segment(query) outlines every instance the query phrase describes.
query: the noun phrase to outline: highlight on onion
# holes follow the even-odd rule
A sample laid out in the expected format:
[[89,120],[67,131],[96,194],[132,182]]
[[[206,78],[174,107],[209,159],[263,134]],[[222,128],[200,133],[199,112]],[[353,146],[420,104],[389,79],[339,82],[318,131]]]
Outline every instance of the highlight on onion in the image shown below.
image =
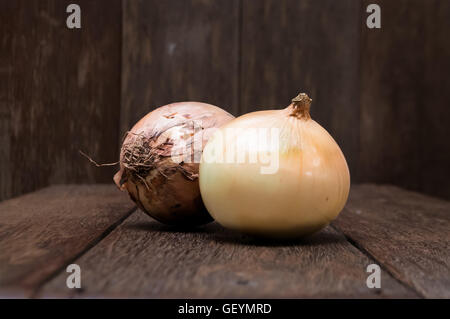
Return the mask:
[[114,180],[119,189],[128,191],[132,200],[146,213],[162,223],[174,225],[198,225],[213,221],[205,208],[201,198],[198,182],[198,169],[203,148],[208,139],[217,128],[234,118],[231,114],[213,105],[195,102],[181,102],[160,107],[143,117],[125,136],[120,155],[120,171],[114,176]]
[[327,131],[311,118],[309,112],[311,100],[307,95],[302,93],[297,96],[287,108],[280,110],[260,111],[247,114],[230,121],[214,134],[204,149],[199,174],[201,194],[206,207],[215,220],[225,227],[256,235],[271,237],[291,238],[310,234],[321,229],[334,219],[344,207],[349,193],[350,179],[348,167],[344,156],[337,144]]

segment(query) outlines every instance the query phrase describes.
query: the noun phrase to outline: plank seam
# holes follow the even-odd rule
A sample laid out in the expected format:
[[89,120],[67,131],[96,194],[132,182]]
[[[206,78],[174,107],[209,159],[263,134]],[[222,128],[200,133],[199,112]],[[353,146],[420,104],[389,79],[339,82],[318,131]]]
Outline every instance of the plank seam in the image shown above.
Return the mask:
[[135,212],[137,211],[137,207],[133,207],[122,217],[119,220],[112,224],[96,238],[86,245],[86,247],[79,253],[69,260],[62,266],[57,269],[51,274],[44,279],[35,287],[31,289],[30,298],[39,298],[39,294],[42,288],[49,282],[56,277],[61,273],[64,272],[67,266],[73,263],[93,248],[98,244],[127,219]]
[[410,285],[399,278],[391,271],[381,262],[373,255],[360,244],[352,238],[348,236],[335,225],[330,224],[331,227],[339,233],[341,233],[350,244],[367,257],[375,262],[384,271],[389,275],[402,286],[409,291],[416,295],[420,298],[425,299],[423,298],[427,298],[417,290],[411,285]]

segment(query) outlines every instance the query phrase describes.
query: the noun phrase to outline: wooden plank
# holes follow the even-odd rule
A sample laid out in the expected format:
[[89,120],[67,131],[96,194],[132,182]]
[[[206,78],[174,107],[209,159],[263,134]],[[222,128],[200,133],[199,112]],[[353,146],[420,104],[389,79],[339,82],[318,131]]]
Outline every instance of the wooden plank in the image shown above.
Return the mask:
[[278,109],[286,107],[300,91],[309,93],[313,100],[311,111],[312,117],[330,132],[341,147],[348,162],[353,182],[358,180],[357,164],[359,155],[359,60],[360,2],[351,0],[338,1],[330,0],[314,1],[282,0],[263,0],[259,1],[243,0],[241,96],[240,101],[243,113],[260,109]]
[[81,185],[62,185],[51,187],[13,199],[5,201],[0,204],[0,289],[3,295],[5,291],[17,291],[27,294],[31,293],[51,276],[94,244],[131,213],[134,207],[131,201],[113,185],[97,185],[93,186]]
[[[450,45],[448,41],[448,31],[450,27],[450,2],[445,0],[419,0],[415,1],[403,0],[393,1],[377,1],[382,11],[382,29],[369,29],[362,23],[361,64],[361,133],[360,152],[361,158],[359,170],[364,182],[383,183],[394,183],[400,186],[450,199],[450,182],[448,178],[450,171],[450,156],[448,139],[450,128],[447,124],[450,120],[450,111],[448,105],[450,94],[450,83],[447,79],[450,65]],[[373,1],[365,0],[364,8]]]
[[330,228],[304,241],[289,244],[262,242],[224,229],[215,223],[204,226],[189,232],[168,227],[158,223],[141,212],[136,212],[96,246],[75,262],[82,268],[82,290],[70,290],[65,285],[67,274],[61,273],[45,286],[38,296],[43,297],[67,296],[76,297],[148,297],[171,298],[253,298],[274,297],[278,298],[301,297],[415,297],[414,293],[406,289],[384,272],[382,273],[383,285],[381,290],[366,288],[366,267],[373,262],[345,240],[344,236]]
[[127,131],[144,115],[159,106],[178,101],[199,101],[216,105],[234,114],[238,113],[238,106],[239,4],[238,0],[219,1],[211,0],[192,0],[178,1],[140,0],[140,1],[123,1],[122,99],[121,124],[121,134]]
[[448,40],[450,27],[450,1],[442,0],[434,0],[429,2],[424,11],[424,20],[426,21],[425,42],[423,46],[425,50],[425,72],[424,76],[425,86],[423,101],[420,114],[420,126],[421,130],[420,145],[421,163],[419,172],[420,178],[420,186],[418,190],[450,200],[450,153],[450,144],[448,138],[450,134],[450,110],[449,106],[450,96],[450,82],[448,78],[448,70],[450,70],[450,44]]
[[[10,113],[9,106],[11,99],[11,81],[5,80],[0,87],[0,201],[11,197],[11,184],[10,149]],[[10,79],[12,72],[12,40],[13,36],[12,6],[10,2],[6,0],[0,0],[0,20],[1,34],[2,34],[0,42],[0,79]]]
[[0,109],[0,173],[0,202],[4,199],[9,198],[11,193],[11,165],[9,155],[10,157],[10,149],[9,130],[10,118],[8,112],[2,112]]
[[360,247],[371,255],[399,280],[415,289],[423,296],[431,298],[450,298],[450,202],[436,199],[430,197],[391,186],[361,185],[352,187],[349,200],[345,209],[333,224]]
[[[359,170],[364,182],[387,183],[395,183],[404,187],[419,188],[420,153],[419,140],[421,124],[421,105],[423,101],[422,95],[424,90],[423,83],[424,43],[424,22],[423,1],[410,1],[406,0],[394,1],[385,0],[376,3],[380,5],[382,12],[382,29],[367,29],[365,22],[361,25],[362,31],[361,54],[361,119],[360,154],[361,158]],[[362,2],[365,9],[372,1],[366,0]],[[369,15],[364,12],[364,17]]]
[[2,1],[2,8],[6,5],[6,12],[11,17],[7,20],[0,19],[0,29],[8,35],[4,40],[9,48],[1,57],[2,82],[7,82],[7,96],[5,113],[9,118],[9,135],[2,133],[2,139],[9,139],[9,156],[11,189],[8,196],[13,196],[55,183],[110,182],[114,172],[113,168],[97,169],[77,153],[80,148],[99,161],[110,162],[118,159],[118,129],[120,106],[120,88],[121,0],[105,1],[80,0],[82,28],[70,30],[66,26],[66,7],[74,1],[64,0],[19,0],[15,1]]

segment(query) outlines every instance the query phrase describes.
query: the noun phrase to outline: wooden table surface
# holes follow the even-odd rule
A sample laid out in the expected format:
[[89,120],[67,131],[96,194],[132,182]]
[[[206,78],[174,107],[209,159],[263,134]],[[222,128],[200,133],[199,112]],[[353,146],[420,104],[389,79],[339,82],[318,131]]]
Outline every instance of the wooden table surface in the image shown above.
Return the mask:
[[[213,223],[188,231],[162,225],[135,208],[127,196],[111,185],[64,185],[54,186],[0,203],[0,297],[35,297],[39,298],[68,297],[86,298],[93,297],[210,298],[326,298],[330,297],[385,298],[450,298],[450,202],[429,197],[392,186],[366,184],[353,186],[345,209],[331,225],[311,237],[293,242],[277,242],[263,241],[225,229]],[[67,277],[66,266],[74,262],[81,267],[81,289],[69,289],[66,284]],[[368,275],[366,269],[371,263],[381,266],[381,288],[367,288],[366,281]]]

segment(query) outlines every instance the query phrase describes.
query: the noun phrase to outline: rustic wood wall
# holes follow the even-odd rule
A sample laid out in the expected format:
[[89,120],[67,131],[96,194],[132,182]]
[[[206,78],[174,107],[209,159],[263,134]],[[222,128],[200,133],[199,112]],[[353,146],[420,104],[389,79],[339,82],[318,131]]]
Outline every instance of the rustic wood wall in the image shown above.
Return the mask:
[[445,0],[422,0],[376,1],[382,8],[382,30],[370,30],[365,26],[366,6],[374,1],[342,0],[278,0],[182,0],[158,1],[154,0],[74,1],[82,7],[82,30],[70,30],[65,27],[65,8],[70,1],[42,0],[24,1],[0,0],[1,12],[0,73],[4,83],[0,87],[0,200],[52,183],[109,182],[113,172],[112,168],[97,169],[78,155],[80,148],[102,163],[117,159],[120,138],[140,117],[158,106],[174,101],[193,100],[208,102],[222,107],[236,115],[259,109],[284,107],[299,91],[306,91],[313,97],[312,114],[337,140],[347,157],[353,182],[369,182],[391,183],[450,199],[450,155],[448,137],[450,133],[450,82],[446,79],[450,64],[450,46],[447,40],[450,23],[450,3]]
[[[381,30],[362,28],[361,53],[360,154],[358,170],[361,181],[396,184],[405,187],[450,199],[450,143],[448,138],[450,134],[450,82],[447,77],[450,67],[450,45],[448,41],[448,33],[450,29],[450,2],[445,0],[401,0],[394,1],[385,0],[377,2],[382,9],[382,26]],[[364,8],[373,1],[365,0]]]
[[280,109],[290,104],[291,99],[301,92],[305,92],[314,100],[311,109],[311,116],[327,129],[337,141],[346,156],[354,180],[358,180],[356,166],[358,158],[359,126],[359,82],[359,52],[360,2],[351,0],[332,1],[334,0],[308,1],[289,0],[285,1],[274,0],[256,1],[243,1],[243,19],[242,26],[240,114],[260,109]]
[[450,157],[448,137],[450,114],[448,106],[450,83],[445,78],[450,58],[450,45],[446,44],[445,36],[450,22],[450,10],[448,0],[378,1],[382,9],[382,30],[367,29],[365,22],[367,4],[374,2],[349,0],[335,1],[264,0],[258,1],[244,0],[227,2],[186,0],[182,2],[125,1],[124,15],[123,79],[121,132],[125,131],[141,116],[158,105],[177,100],[201,100],[218,105],[237,115],[260,109],[284,107],[301,89],[313,97],[312,116],[334,136],[346,155],[354,182],[370,182],[391,183],[450,199]]
[[36,0],[0,0],[1,57],[0,114],[1,168],[0,199],[11,197],[52,183],[79,183],[110,182],[113,169],[97,169],[79,155],[79,148],[100,161],[115,161],[118,156],[117,146],[120,105],[121,0],[103,1],[76,0],[82,11],[82,29],[67,29],[66,24],[66,7],[74,1]]
[[220,106],[236,115],[238,105],[239,27],[240,1],[236,0],[219,1],[211,0],[169,0],[165,1],[153,0],[123,1],[122,99],[121,134],[125,133],[140,118],[156,107],[176,101],[201,101]]
[[426,25],[426,36],[424,64],[424,95],[421,113],[420,133],[421,157],[421,167],[419,171],[419,180],[417,190],[450,199],[450,83],[449,79],[450,65],[450,46],[449,42],[450,20],[450,1],[433,0],[429,7],[424,8]]

